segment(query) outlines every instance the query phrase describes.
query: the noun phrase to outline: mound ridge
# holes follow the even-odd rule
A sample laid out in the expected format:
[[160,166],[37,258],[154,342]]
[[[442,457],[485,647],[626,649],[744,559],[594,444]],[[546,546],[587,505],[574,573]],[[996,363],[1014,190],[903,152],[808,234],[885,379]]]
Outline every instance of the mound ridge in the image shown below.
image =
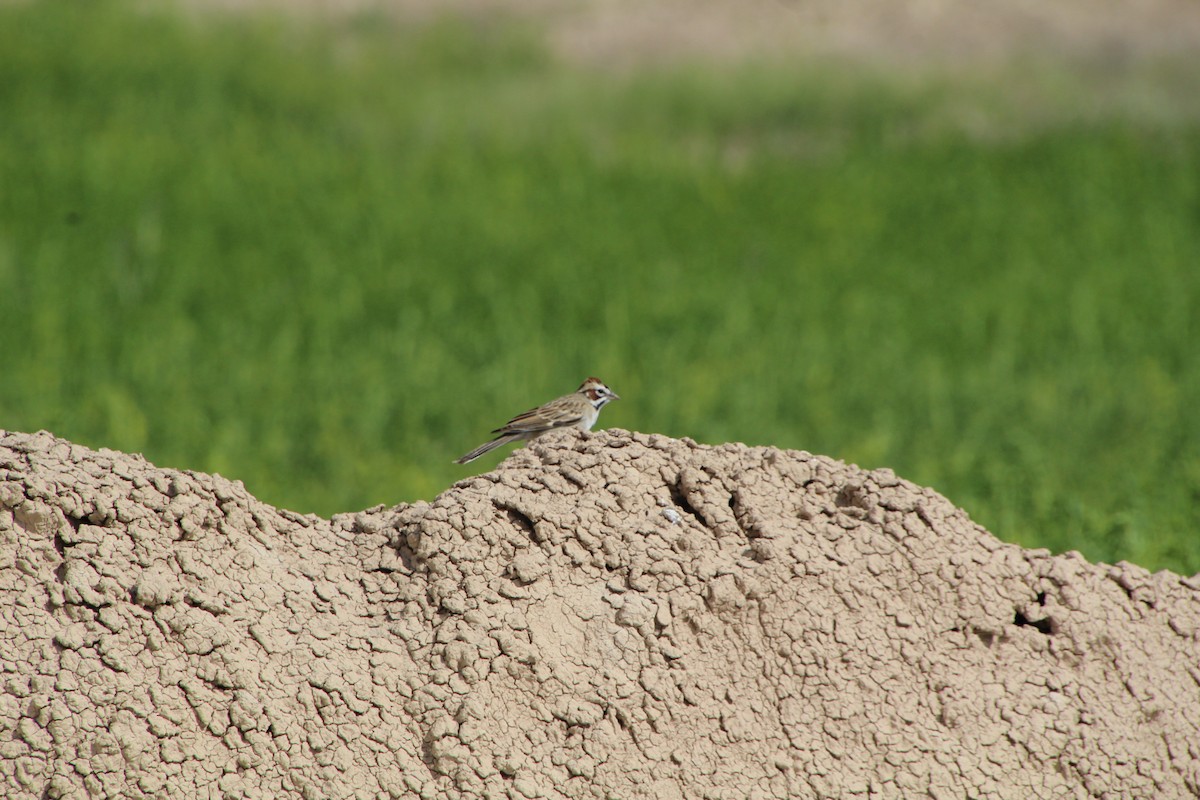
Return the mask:
[[87,449],[47,434],[0,433],[0,784],[6,797],[652,798],[1051,797],[1200,797],[1200,580],[1004,545],[931,489],[808,453],[731,444],[718,446],[612,430],[542,437],[488,473],[458,483],[433,501],[319,519],[274,509],[220,476],[157,468],[139,456]]

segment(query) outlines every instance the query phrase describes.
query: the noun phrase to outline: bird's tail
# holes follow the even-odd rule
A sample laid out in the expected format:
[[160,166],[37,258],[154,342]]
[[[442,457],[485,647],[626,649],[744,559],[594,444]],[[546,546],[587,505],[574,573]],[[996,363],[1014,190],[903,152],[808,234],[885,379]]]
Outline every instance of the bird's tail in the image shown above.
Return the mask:
[[503,435],[472,450],[461,457],[456,459],[454,463],[461,464],[466,464],[495,449],[504,445],[524,439],[523,435],[510,435]]

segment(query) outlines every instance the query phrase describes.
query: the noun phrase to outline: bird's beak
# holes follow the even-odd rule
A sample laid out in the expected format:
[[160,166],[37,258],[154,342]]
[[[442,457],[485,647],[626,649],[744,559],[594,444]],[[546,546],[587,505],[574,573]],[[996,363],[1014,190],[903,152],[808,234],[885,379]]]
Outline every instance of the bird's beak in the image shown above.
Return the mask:
[[612,394],[612,399],[614,400],[618,400],[622,398],[614,392]]

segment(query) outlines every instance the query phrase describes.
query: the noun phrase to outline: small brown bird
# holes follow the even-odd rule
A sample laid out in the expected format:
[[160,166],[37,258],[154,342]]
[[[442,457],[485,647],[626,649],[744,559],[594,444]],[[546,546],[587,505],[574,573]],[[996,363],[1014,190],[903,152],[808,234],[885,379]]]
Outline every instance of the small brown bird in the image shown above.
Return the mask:
[[577,391],[520,414],[493,432],[497,434],[495,439],[476,448],[454,462],[460,464],[465,464],[494,449],[509,443],[533,439],[551,430],[574,427],[584,431],[590,430],[596,422],[600,411],[607,403],[621,398],[597,378],[591,377],[583,382]]

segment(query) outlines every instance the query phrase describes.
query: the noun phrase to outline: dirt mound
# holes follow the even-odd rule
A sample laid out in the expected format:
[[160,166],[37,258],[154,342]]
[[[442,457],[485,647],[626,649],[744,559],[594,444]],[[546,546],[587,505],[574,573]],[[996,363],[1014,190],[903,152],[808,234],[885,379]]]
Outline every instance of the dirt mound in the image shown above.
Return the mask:
[[869,472],[807,453],[731,445],[709,447],[663,437],[611,432],[549,436],[516,453],[495,471],[457,484],[433,502],[322,519],[275,510],[222,477],[156,468],[138,456],[86,449],[48,435],[0,434],[0,729],[0,790],[6,797],[323,797],[519,798],[1052,797],[1200,797],[1200,582],[1124,564],[1112,567],[1002,544],[940,496],[882,471]]

